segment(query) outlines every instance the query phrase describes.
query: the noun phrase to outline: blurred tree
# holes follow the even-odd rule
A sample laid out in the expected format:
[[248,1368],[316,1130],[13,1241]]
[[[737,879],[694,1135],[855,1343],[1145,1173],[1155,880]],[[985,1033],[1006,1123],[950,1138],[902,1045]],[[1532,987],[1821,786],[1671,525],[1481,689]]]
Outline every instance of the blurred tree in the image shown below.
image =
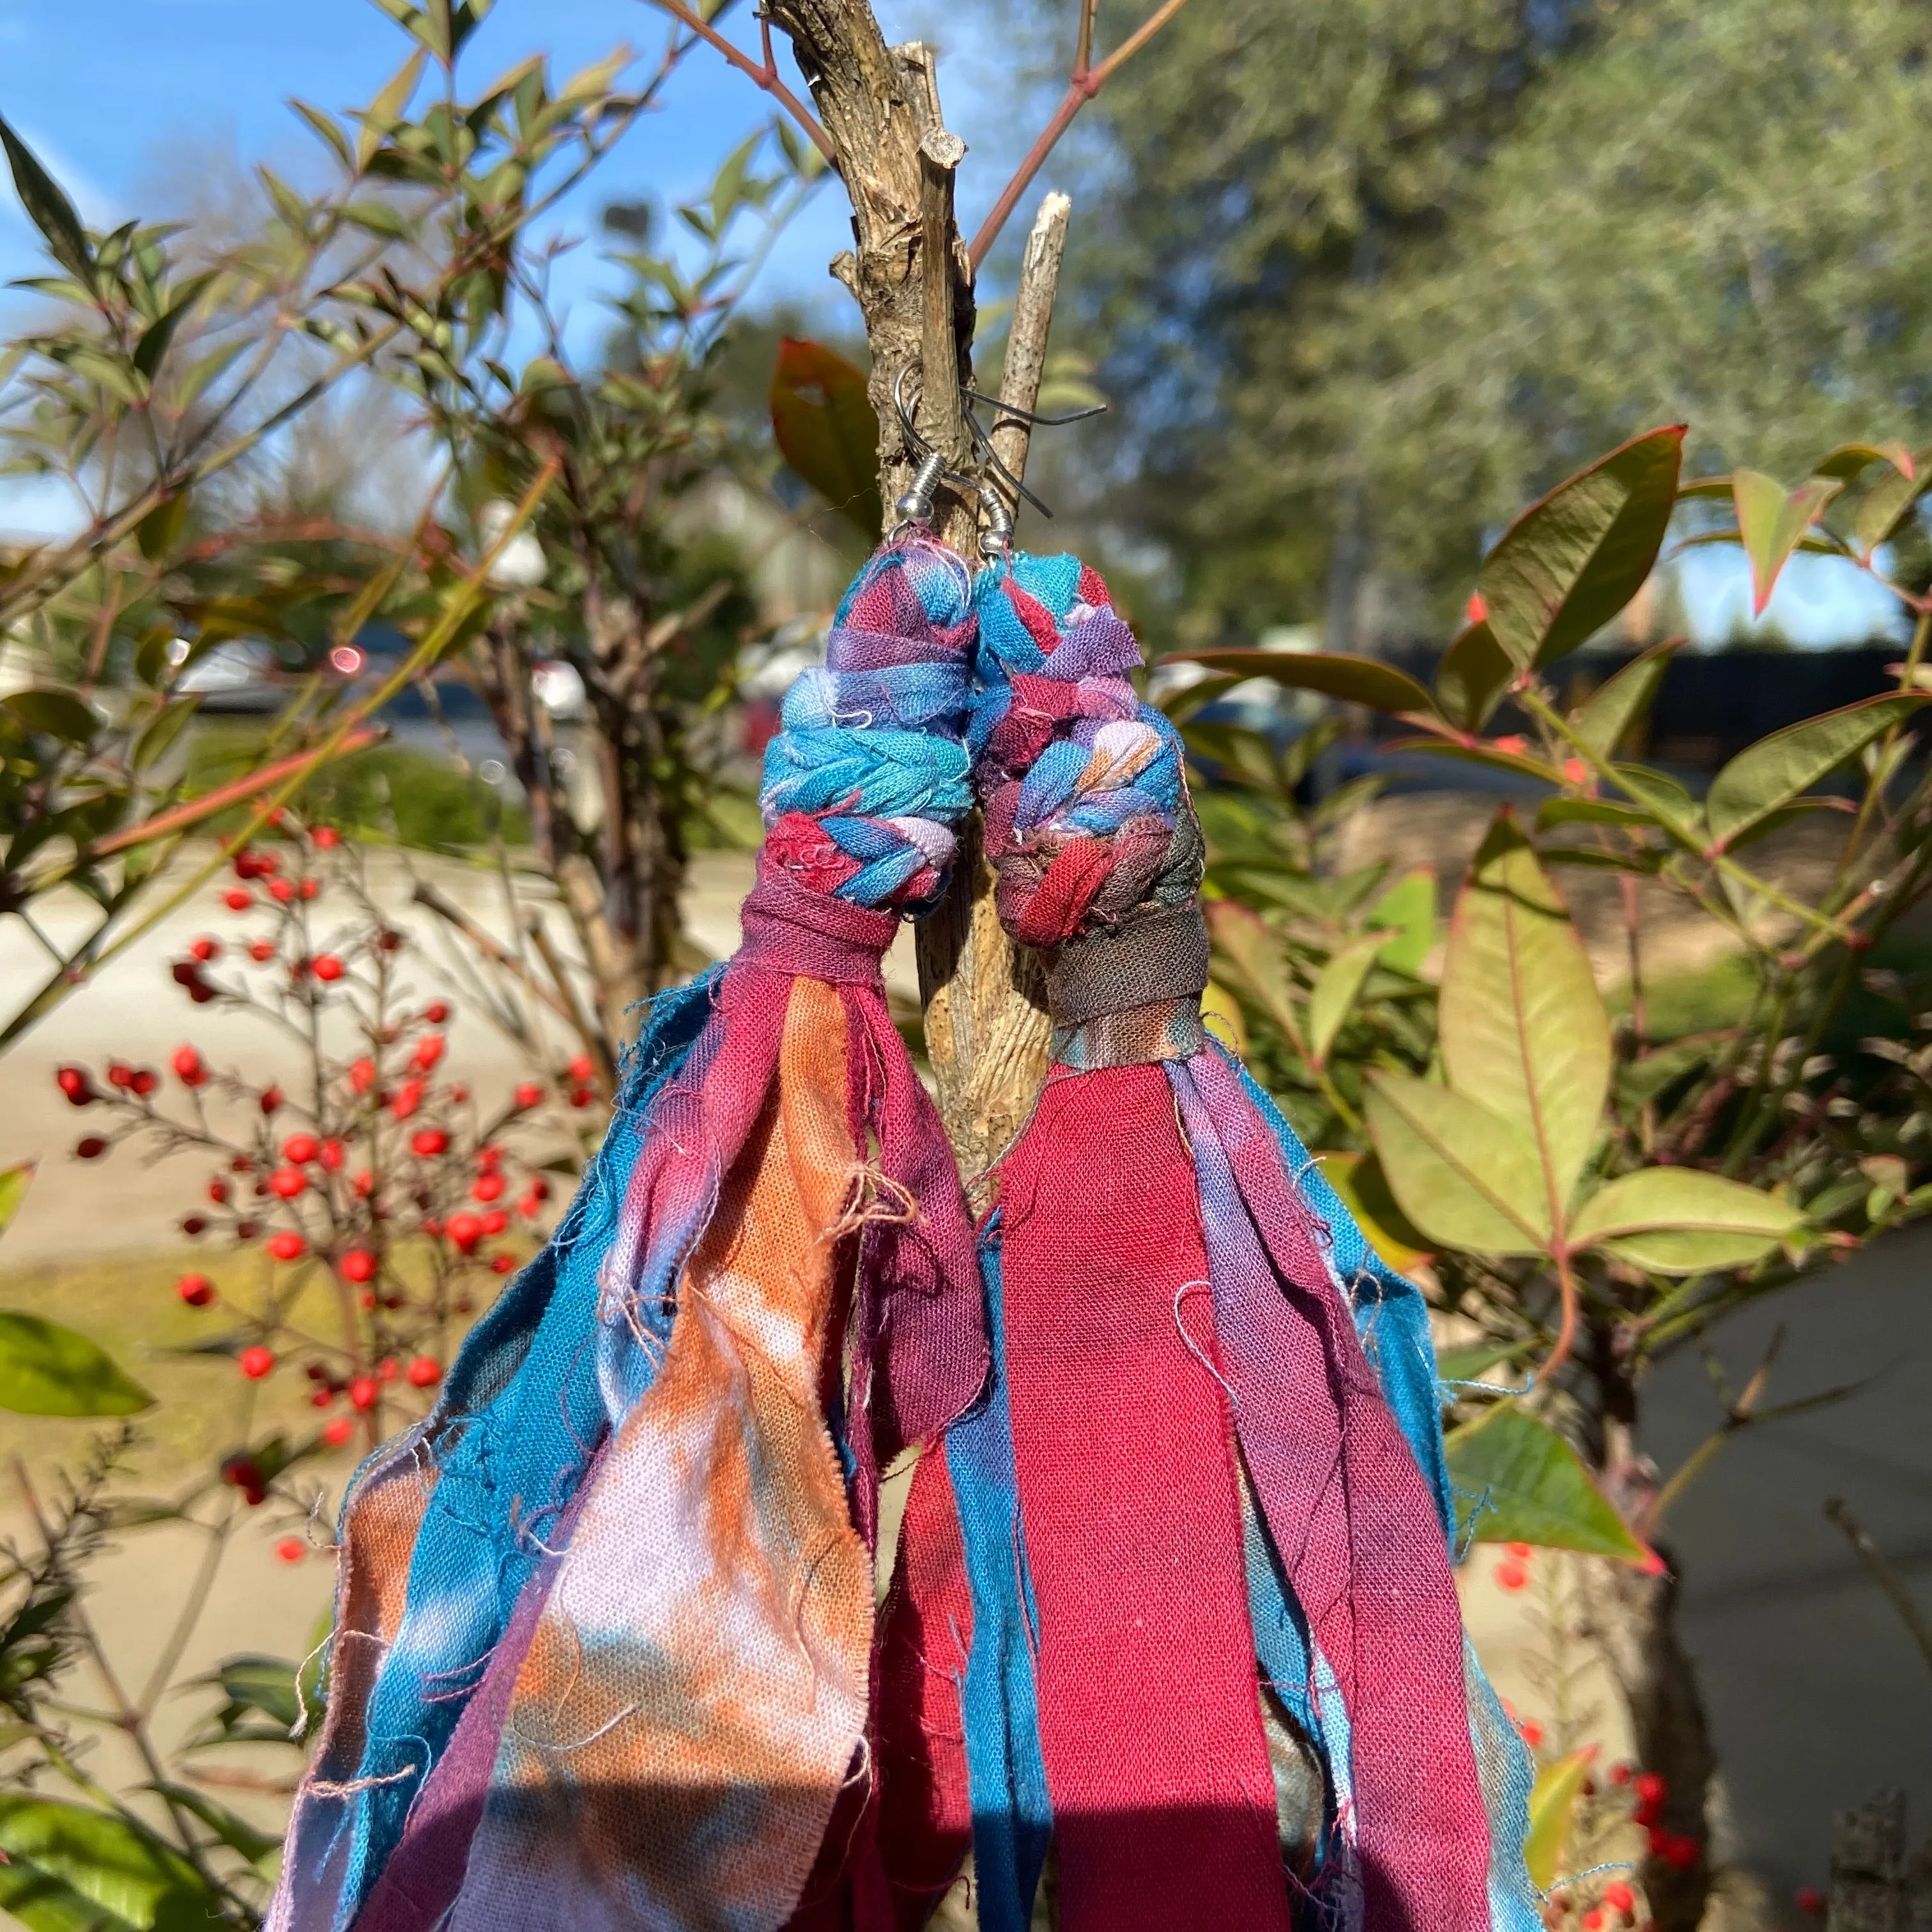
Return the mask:
[[1114,138],[1108,220],[1090,224],[1079,267],[1111,344],[1110,387],[1136,393],[1132,434],[1148,455],[1136,520],[1183,557],[1197,630],[1326,616],[1336,647],[1364,641],[1352,621],[1364,580],[1460,603],[1485,529],[1597,447],[1660,420],[1690,421],[1694,471],[1742,462],[1778,470],[1852,433],[1921,434],[1929,280],[1915,199],[1932,121],[1924,12],[1866,0],[1822,10],[1798,0],[1604,0],[1576,10],[1494,0],[1394,0],[1282,9],[1244,0],[1178,21],[1168,60],[1133,72],[1101,104]]

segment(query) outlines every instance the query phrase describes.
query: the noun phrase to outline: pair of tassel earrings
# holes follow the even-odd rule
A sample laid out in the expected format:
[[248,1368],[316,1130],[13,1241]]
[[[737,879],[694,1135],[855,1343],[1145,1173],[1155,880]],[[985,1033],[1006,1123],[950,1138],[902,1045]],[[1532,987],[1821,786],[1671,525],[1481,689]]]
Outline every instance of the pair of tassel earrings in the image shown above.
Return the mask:
[[[766,832],[736,956],[652,1005],[604,1144],[556,1233],[468,1338],[434,1412],[366,1463],[345,1502],[326,1722],[290,1826],[271,1932],[908,1932],[929,1922],[968,1858],[982,1932],[1025,1932],[1051,1844],[1064,1932],[1534,1932],[1541,1905],[1523,1870],[1528,1761],[1464,1640],[1448,1559],[1454,1526],[1430,1333],[1420,1296],[1378,1261],[1268,1096],[1202,1028],[1202,847],[1173,729],[1129,683],[1141,652],[1096,575],[1074,559],[997,552],[978,574],[914,524],[869,560],[840,605],[826,654],[788,693],[761,794]],[[887,1014],[879,963],[898,925],[940,896],[962,820],[978,802],[1007,931],[1048,959],[1054,1064],[1030,1124],[998,1167],[998,1205],[976,1229],[941,1126]],[[880,1471],[919,1447],[890,1595],[874,1612]]]

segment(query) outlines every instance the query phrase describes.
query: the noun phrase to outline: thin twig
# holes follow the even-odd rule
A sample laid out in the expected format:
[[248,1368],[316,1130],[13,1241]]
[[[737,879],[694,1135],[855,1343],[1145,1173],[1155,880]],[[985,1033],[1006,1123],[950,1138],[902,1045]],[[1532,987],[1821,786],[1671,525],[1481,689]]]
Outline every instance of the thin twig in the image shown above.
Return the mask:
[[1856,1553],[1898,1612],[1929,1666],[1932,1666],[1932,1623],[1896,1570],[1841,1498],[1829,1498],[1824,1505],[1825,1514],[1845,1535]]
[[[1031,425],[1027,418],[1037,406],[1059,275],[1066,249],[1071,206],[1068,196],[1054,190],[1043,196],[1027,242],[1009,332],[1000,392],[1000,408],[990,437],[995,456],[1015,481],[1023,480],[1029,452]],[[1090,8],[1084,23],[1090,28]]]
[[1098,65],[1090,64],[1093,9],[1088,0],[1083,0],[1079,47],[1065,95],[1027,154],[972,241],[968,254],[974,268],[981,265],[1022,195],[1083,106],[1094,98],[1118,68],[1133,56],[1179,12],[1187,0],[1166,0],[1132,34]]
[[764,63],[754,62],[680,0],[652,0],[688,30],[718,52],[730,64],[772,97],[794,118],[836,171],[840,166],[836,148],[823,126],[778,76],[766,26],[764,32]]

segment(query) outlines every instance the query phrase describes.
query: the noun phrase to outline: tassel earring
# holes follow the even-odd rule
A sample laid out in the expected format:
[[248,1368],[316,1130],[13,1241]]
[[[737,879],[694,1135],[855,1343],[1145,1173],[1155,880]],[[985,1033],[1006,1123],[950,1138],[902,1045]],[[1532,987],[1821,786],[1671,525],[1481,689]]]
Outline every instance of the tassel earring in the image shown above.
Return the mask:
[[[981,1233],[994,1347],[992,1390],[917,1472],[886,1666],[922,1714],[891,1734],[884,1800],[917,1924],[970,1838],[982,1932],[1025,1932],[1051,1837],[1062,1932],[1261,1932],[1304,1925],[1388,1932],[1534,1932],[1541,1905],[1523,1868],[1528,1760],[1465,1643],[1449,1560],[1454,1522],[1426,1310],[1413,1288],[1381,1264],[1271,1101],[1201,1025],[1209,944],[1197,901],[1204,856],[1174,729],[1128,682],[1142,656],[1096,574],[1072,558],[998,555],[980,580],[972,745],[1002,923],[1048,962],[1054,1065],[1030,1124],[998,1166],[998,1204]],[[964,1657],[950,1674],[931,1667],[934,1652]]]
[[366,1463],[345,1502],[326,1724],[296,1808],[269,1924],[277,1932],[494,1932],[501,1926],[780,1928],[809,1914],[816,1867],[836,1882],[868,1815],[878,1471],[905,1445],[933,1438],[981,1392],[988,1358],[973,1234],[950,1149],[887,1013],[879,963],[902,914],[937,899],[970,795],[964,728],[974,618],[966,566],[917,529],[897,534],[866,566],[838,610],[824,668],[806,672],[788,694],[760,795],[767,833],[737,955],[686,988],[661,996],[625,1066],[610,1132],[557,1233],[466,1341],[434,1413]]

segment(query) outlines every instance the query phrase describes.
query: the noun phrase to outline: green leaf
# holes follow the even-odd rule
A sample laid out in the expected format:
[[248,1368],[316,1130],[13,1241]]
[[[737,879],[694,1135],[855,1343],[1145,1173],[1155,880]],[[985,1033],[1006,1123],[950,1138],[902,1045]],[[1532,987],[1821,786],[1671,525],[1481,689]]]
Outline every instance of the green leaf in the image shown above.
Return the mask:
[[382,238],[400,241],[407,241],[412,232],[401,212],[391,203],[382,200],[367,200],[345,205],[341,212],[344,218],[358,228]]
[[1546,800],[1538,808],[1535,822],[1538,831],[1546,831],[1564,824],[1580,823],[1647,827],[1655,824],[1654,814],[1643,808],[1608,800],[1593,798],[1558,797]]
[[400,118],[416,89],[428,57],[426,50],[418,49],[378,94],[368,108],[356,117],[363,122],[356,147],[356,165],[358,172],[366,170],[387,135]]
[[1477,1097],[1519,1132],[1536,1158],[1547,1196],[1539,1226],[1563,1214],[1599,1130],[1611,1072],[1609,1021],[1583,946],[1563,904],[1508,808],[1493,822],[1457,899],[1450,928],[1439,1005],[1441,1052],[1446,1080],[1460,1094]]
[[1652,572],[1674,503],[1684,430],[1674,425],[1634,438],[1567,481],[1520,515],[1484,561],[1477,578],[1490,628],[1502,651],[1521,669],[1546,664],[1580,646],[1624,608]]
[[1391,741],[1383,748],[1390,753],[1414,753],[1442,757],[1525,776],[1552,786],[1561,784],[1563,776],[1556,768],[1527,753],[1502,749],[1493,743],[1460,744],[1432,736],[1419,736]]
[[1365,916],[1370,925],[1379,930],[1394,929],[1394,935],[1383,940],[1377,956],[1379,963],[1392,970],[1412,974],[1419,973],[1435,943],[1436,882],[1433,868],[1426,866],[1413,869],[1398,879],[1369,908]]
[[878,487],[878,426],[868,394],[866,374],[845,358],[820,344],[787,337],[780,344],[769,398],[776,441],[788,466],[869,539],[876,539],[883,524],[883,508]]
[[1492,1369],[1526,1352],[1525,1343],[1488,1341],[1438,1352],[1436,1360],[1438,1379],[1444,1384],[1452,1384],[1477,1381]]
[[327,145],[346,169],[354,169],[353,152],[346,136],[334,118],[300,99],[290,98],[287,104]]
[[1292,984],[1282,938],[1252,910],[1230,899],[1210,901],[1203,908],[1216,947],[1233,969],[1236,981],[1263,1010],[1298,1052],[1306,1052],[1304,1032],[1291,998]]
[[1586,1746],[1543,1768],[1537,1776],[1528,1800],[1528,1830],[1524,1844],[1525,1864],[1531,1880],[1540,1890],[1548,1891],[1565,1871],[1564,1852],[1572,1831],[1576,1810],[1598,1751],[1595,1746]]
[[233,1742],[287,1742],[301,1716],[301,1701],[297,1691],[297,1666],[286,1659],[248,1654],[226,1659],[214,1674],[194,1680],[189,1688],[219,1688],[226,1700],[194,1741],[194,1746]]
[[1378,1156],[1374,1153],[1340,1152],[1317,1155],[1322,1174],[1354,1216],[1361,1232],[1384,1262],[1398,1274],[1406,1274],[1412,1267],[1430,1258],[1432,1250],[1426,1238],[1407,1220],[1391,1191]]
[[220,1901],[212,1895],[185,1859],[122,1815],[25,1794],[0,1796],[0,1906],[32,1932],[201,1932],[226,1917]]
[[1335,653],[1279,652],[1230,648],[1177,652],[1172,661],[1196,662],[1213,670],[1243,677],[1262,678],[1291,688],[1305,689],[1394,715],[1415,711],[1433,714],[1435,705],[1425,687],[1394,665],[1378,660]]
[[1726,763],[1713,781],[1705,802],[1713,849],[1723,851],[1750,825],[1802,794],[1932,698],[1932,693],[1902,693],[1874,698],[1808,719],[1764,738]]
[[1615,756],[1622,743],[1647,712],[1674,655],[1687,640],[1677,637],[1646,650],[1594,691],[1572,714],[1570,722],[1576,735],[1598,757],[1606,761]]
[[1786,562],[1816,519],[1844,486],[1836,480],[1814,477],[1788,493],[1777,479],[1754,470],[1740,470],[1732,477],[1732,490],[1739,536],[1750,563],[1754,588],[1754,615],[1762,614]]
[[1641,1565],[1651,1553],[1628,1527],[1568,1442],[1512,1400],[1497,1404],[1474,1421],[1449,1432],[1444,1440],[1450,1478],[1466,1512],[1463,1528],[1476,1541],[1525,1543],[1607,1556]]
[[1805,1217],[1789,1203],[1731,1180],[1693,1168],[1670,1167],[1644,1169],[1611,1180],[1583,1204],[1571,1223],[1570,1239],[1579,1246],[1600,1245],[1628,1258],[1637,1259],[1640,1252],[1683,1258],[1640,1261],[1640,1264],[1665,1273],[1691,1273],[1704,1268],[1748,1265],[1803,1228]]
[[36,1163],[29,1161],[0,1170],[0,1234],[3,1234],[22,1205],[36,1171]]
[[173,1804],[198,1820],[222,1843],[252,1864],[258,1864],[281,1849],[282,1838],[262,1831],[224,1808],[201,1790],[178,1784],[161,1781],[142,1787],[172,1802]]
[[134,530],[137,544],[143,556],[151,562],[158,562],[170,556],[175,549],[186,523],[192,500],[190,492],[183,488],[166,494],[142,517]]
[[1666,774],[1640,765],[1618,764],[1612,768],[1619,785],[1651,814],[1658,823],[1686,842],[1702,845],[1702,814],[1697,802],[1683,784]]
[[92,257],[82,225],[70,200],[6,122],[0,117],[0,146],[4,146],[16,189],[25,211],[46,241],[55,259],[83,284],[90,283]]
[[1339,950],[1326,962],[1312,988],[1309,1004],[1308,1040],[1312,1063],[1317,1067],[1324,1066],[1330,1049],[1380,952],[1382,942],[1374,935],[1354,940]]
[[76,1417],[119,1416],[138,1413],[152,1406],[153,1397],[124,1373],[104,1351],[84,1336],[40,1318],[16,1311],[0,1310],[0,1408],[19,1414]]
[[1498,644],[1486,619],[1469,625],[1450,643],[1438,668],[1434,680],[1436,700],[1444,716],[1461,728],[1472,732],[1481,729],[1503,694],[1515,668]]
[[86,704],[68,692],[51,688],[31,688],[10,693],[0,701],[27,730],[53,736],[80,745],[90,743],[100,728],[100,721]]
[[1432,1248],[1451,1247],[1494,1256],[1544,1253],[1551,1235],[1547,1195],[1534,1151],[1516,1128],[1478,1102],[1443,1087],[1402,1075],[1378,1071],[1370,1073],[1365,1108],[1370,1136],[1390,1190],[1402,1211]]
[[142,730],[132,750],[130,761],[136,771],[144,770],[158,760],[170,749],[196,713],[201,700],[197,694],[166,704]]
[[169,308],[146,328],[136,344],[131,358],[134,368],[151,383],[154,379],[176,331],[212,279],[211,276],[196,277],[182,288]]

